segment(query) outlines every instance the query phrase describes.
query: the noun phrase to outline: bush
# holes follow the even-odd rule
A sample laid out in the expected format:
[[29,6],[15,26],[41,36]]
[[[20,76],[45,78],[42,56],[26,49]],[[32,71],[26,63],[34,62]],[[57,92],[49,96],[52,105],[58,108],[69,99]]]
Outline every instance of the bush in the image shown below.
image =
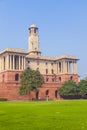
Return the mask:
[[0,98],[0,101],[7,101],[9,99],[5,98]]

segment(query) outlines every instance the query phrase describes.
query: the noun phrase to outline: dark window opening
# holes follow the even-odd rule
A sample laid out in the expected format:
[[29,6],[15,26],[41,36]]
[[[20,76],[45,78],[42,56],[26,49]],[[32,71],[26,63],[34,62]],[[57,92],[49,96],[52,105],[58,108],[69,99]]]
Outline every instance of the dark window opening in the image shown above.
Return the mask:
[[49,94],[49,90],[46,90],[46,96],[50,95]]
[[54,70],[52,68],[51,73],[54,74]]
[[59,77],[59,82],[61,82],[61,77]]
[[53,63],[50,64],[53,66]]
[[34,29],[34,33],[36,33],[36,29]]
[[31,68],[27,67],[28,70]]
[[61,62],[59,62],[59,72],[61,72]]
[[30,61],[27,62],[30,63]]
[[55,94],[55,98],[57,98],[57,95],[58,93],[56,89]]
[[19,74],[16,74],[15,77],[15,81],[18,81],[19,79]]
[[36,98],[38,101],[39,97],[39,92],[36,92]]
[[48,82],[49,78],[46,78],[46,82]]
[[48,69],[46,69],[46,74],[48,74]]
[[70,79],[71,80],[74,78],[71,76]]
[[56,81],[54,80],[56,79],[52,78],[52,82]]

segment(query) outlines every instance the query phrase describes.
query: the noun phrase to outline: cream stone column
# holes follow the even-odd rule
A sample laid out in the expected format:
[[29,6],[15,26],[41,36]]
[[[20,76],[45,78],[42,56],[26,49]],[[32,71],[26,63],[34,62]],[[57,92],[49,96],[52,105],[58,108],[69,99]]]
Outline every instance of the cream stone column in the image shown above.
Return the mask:
[[61,61],[61,73],[63,73],[63,61]]
[[15,62],[15,56],[13,54],[13,71],[15,68],[14,69]]
[[59,61],[57,64],[57,72],[59,75]]
[[25,56],[24,58],[24,70],[25,68]]
[[75,74],[77,74],[77,65],[75,60],[74,66],[75,70]]
[[66,61],[64,59],[63,64],[63,72],[65,75],[66,71]]
[[6,70],[9,70],[9,55],[6,55]]
[[4,55],[3,57],[3,71],[4,69]]
[[70,72],[70,64],[68,60],[67,62],[67,69],[68,75]]
[[20,54],[19,56],[19,71],[20,69]]
[[10,71],[11,69],[11,55],[9,55],[10,61]]
[[22,71],[23,69],[23,55],[22,57]]
[[74,75],[75,71],[74,60],[73,62],[72,60],[72,72]]

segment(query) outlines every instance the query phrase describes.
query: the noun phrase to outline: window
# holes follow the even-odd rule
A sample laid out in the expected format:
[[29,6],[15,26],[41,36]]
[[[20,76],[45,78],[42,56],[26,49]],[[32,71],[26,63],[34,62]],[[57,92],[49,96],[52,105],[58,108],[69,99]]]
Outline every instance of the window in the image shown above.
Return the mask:
[[56,89],[55,94],[55,98],[57,98],[57,95],[58,93]]
[[34,33],[36,33],[36,27],[34,30]]
[[19,74],[16,74],[15,77],[15,81],[18,81],[19,79]]
[[53,66],[53,63],[50,64]]
[[28,70],[31,68],[27,67]]
[[54,74],[54,70],[52,68],[51,73]]
[[46,78],[46,82],[48,82],[49,78]]
[[45,64],[47,65],[49,63],[46,62]]
[[46,74],[48,74],[48,69],[46,69]]
[[74,78],[71,76],[70,79],[71,80]]
[[61,77],[59,77],[59,82],[61,82]]
[[54,80],[56,79],[52,78],[52,82],[56,81]]
[[49,90],[46,90],[46,96],[50,95],[49,94]]

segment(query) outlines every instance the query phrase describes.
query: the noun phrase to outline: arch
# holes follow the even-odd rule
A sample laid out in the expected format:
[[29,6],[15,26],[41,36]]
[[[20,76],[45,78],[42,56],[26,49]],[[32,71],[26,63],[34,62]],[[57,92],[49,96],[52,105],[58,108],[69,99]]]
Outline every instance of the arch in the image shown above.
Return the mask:
[[70,76],[70,80],[74,79],[73,78],[73,76]]
[[39,92],[37,90],[36,95],[36,100],[40,99],[39,98]]
[[58,92],[56,89],[55,94],[55,98],[57,98]]
[[15,74],[15,81],[18,81],[19,79],[19,74]]
[[61,77],[59,77],[59,82],[61,82]]
[[47,97],[49,94],[49,90],[46,90],[46,93],[45,93]]

